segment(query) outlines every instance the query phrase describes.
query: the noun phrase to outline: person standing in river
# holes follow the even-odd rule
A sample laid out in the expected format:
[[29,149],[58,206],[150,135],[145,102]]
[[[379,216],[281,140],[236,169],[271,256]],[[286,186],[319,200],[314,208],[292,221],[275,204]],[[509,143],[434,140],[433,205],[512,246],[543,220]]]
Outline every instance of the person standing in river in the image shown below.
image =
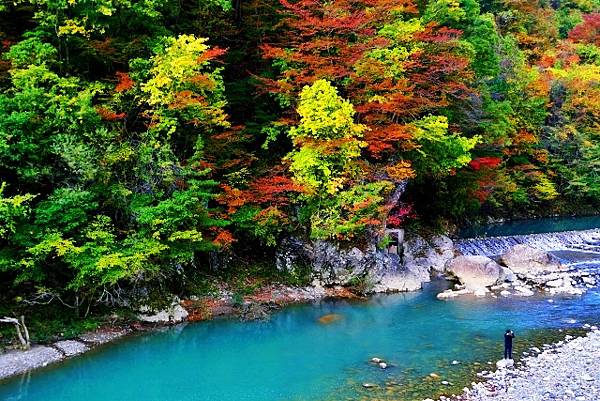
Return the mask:
[[513,331],[509,329],[507,329],[504,335],[504,359],[512,359],[512,350],[513,340],[515,336]]

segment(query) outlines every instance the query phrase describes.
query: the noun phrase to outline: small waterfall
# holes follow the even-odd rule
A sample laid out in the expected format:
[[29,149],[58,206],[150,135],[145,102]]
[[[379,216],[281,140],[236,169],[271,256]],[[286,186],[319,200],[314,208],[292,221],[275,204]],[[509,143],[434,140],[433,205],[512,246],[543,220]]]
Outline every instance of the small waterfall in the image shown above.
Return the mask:
[[580,251],[591,253],[596,253],[600,256],[600,229],[591,229],[593,230],[575,231],[571,231],[537,234],[506,236],[501,237],[469,238],[461,239],[457,240],[455,244],[457,249],[464,255],[483,255],[491,257],[500,255],[513,246],[519,244],[525,244],[544,251],[559,251],[563,250]]

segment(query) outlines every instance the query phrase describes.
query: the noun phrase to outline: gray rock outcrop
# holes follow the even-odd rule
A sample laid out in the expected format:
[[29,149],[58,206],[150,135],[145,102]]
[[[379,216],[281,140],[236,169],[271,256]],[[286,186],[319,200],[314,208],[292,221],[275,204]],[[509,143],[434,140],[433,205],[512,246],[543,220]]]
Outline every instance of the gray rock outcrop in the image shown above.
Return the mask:
[[444,235],[435,236],[427,240],[420,236],[415,234],[409,234],[403,245],[403,261],[405,266],[409,269],[417,268],[422,271],[428,272],[432,270],[439,272],[443,272],[447,261],[453,258],[455,254],[453,241],[448,237]]
[[430,280],[428,268],[417,264],[403,265],[399,255],[388,253],[373,246],[368,246],[364,251],[357,247],[343,248],[334,242],[317,240],[312,242],[307,242],[294,238],[288,238],[282,242],[276,257],[276,265],[279,270],[289,271],[306,266],[310,267],[313,283],[318,286],[346,286],[360,282],[365,283],[370,287],[369,292],[381,292],[412,291],[420,289],[423,283]]
[[447,262],[446,267],[446,272],[455,277],[464,285],[467,290],[474,291],[480,290],[500,282],[504,280],[503,268],[497,263],[491,259],[485,256],[458,256]]
[[178,300],[175,300],[172,305],[165,309],[157,311],[152,310],[149,306],[142,306],[139,311],[141,312],[138,316],[138,320],[148,323],[178,323],[186,320],[188,313],[185,308],[180,305]]
[[562,265],[556,261],[546,252],[524,244],[519,244],[512,247],[501,256],[501,262],[509,268],[513,272],[518,275],[533,275],[548,272],[560,271],[564,269]]

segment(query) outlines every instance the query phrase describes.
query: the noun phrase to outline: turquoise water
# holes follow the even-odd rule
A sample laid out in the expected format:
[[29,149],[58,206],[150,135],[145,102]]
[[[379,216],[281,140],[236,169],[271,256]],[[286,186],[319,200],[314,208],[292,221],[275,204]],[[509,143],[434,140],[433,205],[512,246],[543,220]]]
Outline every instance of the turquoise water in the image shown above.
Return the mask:
[[[425,385],[436,388],[445,377],[458,377],[458,372],[477,361],[497,360],[501,355],[503,330],[509,326],[517,333],[517,344],[524,344],[543,329],[567,328],[574,325],[567,319],[577,319],[577,326],[583,323],[598,324],[600,315],[600,293],[594,289],[581,298],[555,298],[553,303],[548,302],[549,298],[479,299],[466,298],[449,301],[438,301],[434,295],[445,288],[445,283],[435,282],[419,293],[378,296],[362,302],[335,301],[287,308],[274,314],[270,321],[244,323],[234,320],[221,320],[171,328],[160,332],[132,337],[100,348],[82,356],[0,384],[0,399],[40,401],[103,400],[196,400],[211,401],[338,400],[369,399],[379,393],[362,390],[361,383],[367,382],[399,388]],[[375,356],[382,357],[397,366],[383,370],[369,364],[369,359]],[[318,322],[318,318],[329,313],[341,314],[342,318],[327,325]],[[436,371],[442,378],[428,382],[424,377]],[[462,363],[456,366],[449,364],[454,358]]]
[[508,222],[466,227],[460,230],[459,235],[462,238],[503,236],[533,234],[577,230],[584,230],[600,228],[600,216],[585,216],[581,217],[561,217],[543,218],[524,220],[516,220]]

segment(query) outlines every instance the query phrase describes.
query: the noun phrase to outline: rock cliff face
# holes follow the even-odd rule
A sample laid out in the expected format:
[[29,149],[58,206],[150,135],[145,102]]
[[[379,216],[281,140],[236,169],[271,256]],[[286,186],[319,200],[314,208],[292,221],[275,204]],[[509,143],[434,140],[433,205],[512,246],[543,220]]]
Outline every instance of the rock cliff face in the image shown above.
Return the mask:
[[576,271],[563,266],[547,252],[526,244],[518,244],[509,248],[495,260],[485,255],[462,255],[450,238],[442,235],[424,238],[413,233],[407,233],[405,240],[399,248],[399,254],[395,254],[370,246],[363,250],[356,247],[344,249],[332,242],[324,241],[306,242],[293,237],[284,241],[277,255],[277,267],[281,270],[292,271],[300,267],[310,267],[314,286],[321,287],[351,286],[359,283],[368,292],[392,292],[417,290],[434,275],[444,276],[457,282],[456,290],[449,290],[439,295],[442,299],[467,294],[501,296],[530,296],[537,290],[553,294],[557,293],[580,294],[588,287],[596,284],[596,279],[590,273]]
[[366,283],[372,292],[387,292],[412,291],[422,288],[422,283],[430,281],[432,271],[442,272],[445,262],[454,256],[452,240],[444,236],[435,237],[428,241],[416,235],[410,235],[400,248],[400,254],[395,254],[369,246],[365,251],[355,247],[343,249],[333,242],[325,241],[306,242],[295,238],[289,238],[283,242],[277,254],[276,260],[277,268],[281,270],[292,271],[303,266],[310,266],[315,285],[322,286],[345,286],[360,282]]

